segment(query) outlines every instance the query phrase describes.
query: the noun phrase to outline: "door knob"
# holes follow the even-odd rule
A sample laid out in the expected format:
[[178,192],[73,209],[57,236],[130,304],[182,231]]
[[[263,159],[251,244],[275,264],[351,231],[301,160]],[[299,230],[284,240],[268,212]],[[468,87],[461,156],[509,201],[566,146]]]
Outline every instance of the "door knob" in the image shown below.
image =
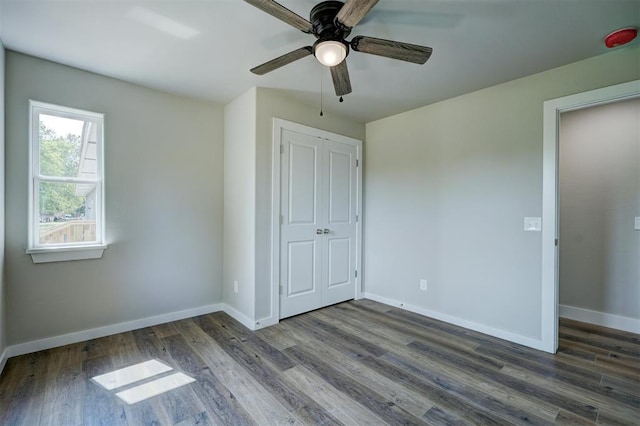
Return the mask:
[[326,228],[325,228],[323,232],[325,234],[329,234],[330,232],[330,230]]
[[320,235],[324,232],[323,231],[322,229],[316,229],[316,234]]

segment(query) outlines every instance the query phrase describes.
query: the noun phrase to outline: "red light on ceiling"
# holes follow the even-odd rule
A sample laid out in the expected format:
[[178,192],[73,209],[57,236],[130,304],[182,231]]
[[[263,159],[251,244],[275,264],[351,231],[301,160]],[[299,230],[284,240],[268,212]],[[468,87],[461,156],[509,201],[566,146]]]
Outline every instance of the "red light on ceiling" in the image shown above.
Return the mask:
[[611,48],[617,47],[625,44],[631,41],[636,38],[637,34],[637,28],[632,27],[628,27],[617,30],[611,33],[604,38],[606,47]]

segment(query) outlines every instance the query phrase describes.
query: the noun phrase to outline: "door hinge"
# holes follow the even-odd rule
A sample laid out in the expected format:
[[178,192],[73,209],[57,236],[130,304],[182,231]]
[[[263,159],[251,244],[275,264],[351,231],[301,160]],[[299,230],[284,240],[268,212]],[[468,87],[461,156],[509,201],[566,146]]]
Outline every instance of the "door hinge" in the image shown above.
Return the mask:
[[355,275],[356,279],[358,275],[358,271],[356,270],[355,270]]
[[356,219],[355,217],[357,223],[359,220],[359,215],[356,215]]
[[283,222],[283,215],[280,215],[280,223],[282,226]]
[[555,239],[555,246],[558,246],[558,239]]
[[283,144],[280,144],[280,153],[283,154],[284,152],[284,148]]
[[356,167],[359,167],[359,159],[356,159]]
[[279,294],[282,295],[283,293],[283,286],[279,286]]

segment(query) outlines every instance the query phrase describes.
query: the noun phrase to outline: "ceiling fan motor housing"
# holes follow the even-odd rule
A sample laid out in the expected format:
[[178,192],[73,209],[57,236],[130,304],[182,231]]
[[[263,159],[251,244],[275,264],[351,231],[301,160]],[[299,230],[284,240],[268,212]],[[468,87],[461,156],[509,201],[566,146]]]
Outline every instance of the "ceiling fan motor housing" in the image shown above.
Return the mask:
[[310,12],[310,21],[312,24],[312,33],[318,39],[314,45],[314,49],[320,42],[331,40],[340,42],[346,47],[348,55],[349,49],[349,44],[343,39],[350,34],[350,28],[339,28],[335,19],[336,16],[345,3],[338,1],[325,1],[316,5]]

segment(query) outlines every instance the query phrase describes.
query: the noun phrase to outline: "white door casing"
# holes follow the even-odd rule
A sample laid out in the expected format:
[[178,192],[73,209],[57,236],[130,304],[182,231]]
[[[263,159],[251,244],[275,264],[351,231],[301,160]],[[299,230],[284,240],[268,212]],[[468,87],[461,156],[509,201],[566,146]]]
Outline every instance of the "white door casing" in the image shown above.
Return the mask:
[[272,302],[272,312],[282,318],[361,296],[357,274],[361,259],[361,170],[358,166],[361,149],[361,141],[274,118],[274,165],[273,176],[274,201],[272,283],[276,288]]

